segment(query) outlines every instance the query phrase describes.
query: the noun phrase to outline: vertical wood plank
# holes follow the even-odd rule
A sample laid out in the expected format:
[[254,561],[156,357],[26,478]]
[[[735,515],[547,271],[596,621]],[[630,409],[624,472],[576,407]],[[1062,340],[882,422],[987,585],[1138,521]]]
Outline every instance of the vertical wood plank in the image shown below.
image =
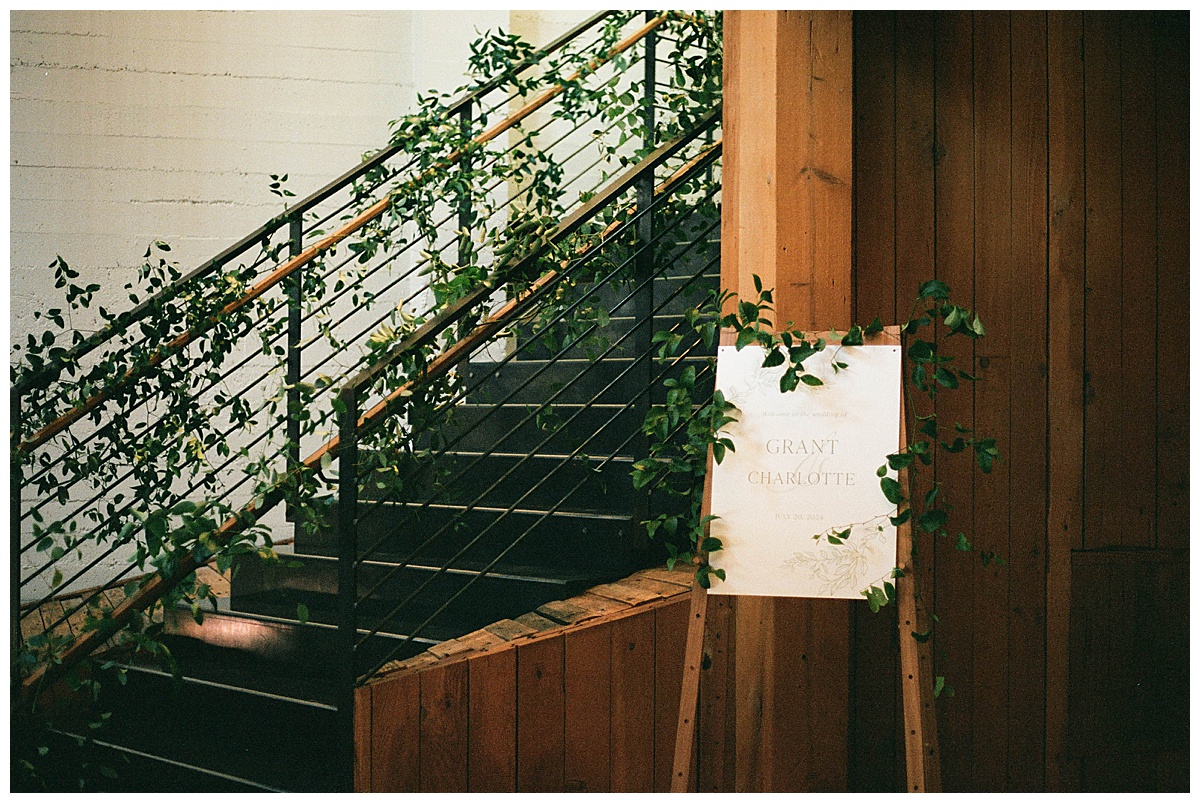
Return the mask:
[[[855,197],[855,321],[868,322],[877,316],[887,324],[899,322],[898,299],[896,280],[896,180],[896,12],[854,12],[855,113],[854,193]],[[857,605],[851,607],[853,658],[849,774],[851,791],[899,791],[903,770],[898,693],[899,671],[897,656],[895,607],[890,606],[873,615],[865,606]]]
[[[810,244],[812,299],[808,321],[814,327],[843,329],[851,324],[852,251],[853,101],[853,40],[851,11],[818,11],[812,14],[809,124],[807,129],[810,157],[804,173],[813,226]],[[845,635],[849,610],[841,605],[831,623],[841,627]],[[791,58],[780,58],[780,66],[791,63]],[[801,12],[783,12],[787,15],[795,15]],[[803,325],[804,317],[796,318]]]
[[735,633],[740,634],[736,642],[736,659],[733,670],[736,773],[734,792],[769,791],[770,768],[766,748],[773,743],[774,680],[775,674],[773,646],[775,606],[770,598],[756,597],[739,597],[732,611],[735,618]]
[[[657,609],[653,612],[655,632],[654,669],[654,761],[653,792],[667,792],[671,790],[676,741],[675,737],[679,723],[680,690],[683,684],[685,652],[689,622],[690,595],[670,605]],[[695,768],[693,764],[691,778],[695,779]]]
[[[721,286],[736,291],[742,298],[756,298],[751,275],[756,273],[762,278],[764,287],[777,287],[774,257],[776,246],[775,206],[777,178],[773,176],[775,159],[775,111],[776,11],[739,11],[726,15],[724,20],[723,133],[723,185]],[[753,270],[738,270],[742,263],[755,266]]]
[[[935,18],[935,108],[938,158],[935,170],[936,273],[963,305],[975,308],[975,185],[973,15],[965,12],[938,13]],[[958,552],[949,539],[936,542],[936,611],[940,618],[935,634],[935,669],[957,693],[950,704],[939,704],[938,734],[942,742],[943,787],[947,791],[962,791],[970,787],[973,758],[970,747],[973,716],[973,645],[971,623],[975,613],[974,582],[975,554]],[[946,498],[955,500],[946,525],[949,533],[964,532],[974,541],[974,480],[970,455],[959,455],[957,461],[942,454],[936,476]],[[940,397],[936,406],[940,422],[974,427],[974,387]],[[975,365],[973,342],[952,337],[943,350],[961,366]]]
[[517,647],[517,792],[562,792],[564,785],[564,713],[565,707],[563,677],[564,644],[562,639],[546,639]]
[[1189,544],[1188,508],[1189,410],[1188,390],[1190,338],[1179,335],[1179,326],[1189,318],[1190,290],[1189,267],[1189,125],[1190,91],[1188,14],[1181,12],[1159,14],[1157,18],[1156,57],[1157,169],[1156,193],[1157,209],[1157,375],[1157,545],[1161,548],[1186,548]]
[[1019,334],[1011,342],[1012,383],[1009,461],[1011,482],[1010,547],[1007,572],[1010,601],[1008,608],[1010,669],[1008,693],[1012,701],[1008,713],[1008,790],[1027,793],[1045,789],[1045,669],[1046,553],[1048,502],[1046,485],[1048,424],[1047,283],[1047,87],[1046,14],[1042,12],[1013,12],[1011,24],[1012,58],[1012,291],[1009,302],[1012,331]]
[[1070,572],[1070,552],[1073,544],[1082,545],[1083,518],[1084,368],[1084,290],[1086,285],[1084,242],[1082,15],[1078,12],[1055,11],[1048,14],[1048,95],[1062,100],[1049,105],[1048,130],[1049,217],[1048,270],[1048,321],[1049,397],[1055,401],[1049,405],[1047,574],[1046,669],[1046,791],[1064,791],[1065,747],[1067,703]]
[[419,673],[420,699],[420,791],[425,792],[462,792],[468,788],[467,760],[468,752],[467,726],[469,705],[467,664],[461,661],[432,666]]
[[564,680],[566,693],[565,744],[565,787],[567,791],[592,792],[611,792],[611,672],[612,625],[600,624],[567,634],[565,638],[565,663]]
[[[975,13],[974,48],[976,190],[975,194],[976,300],[979,314],[988,325],[988,335],[976,346],[978,373],[983,377],[976,387],[975,432],[995,436],[1007,456],[1011,449],[1010,412],[1012,332],[1011,328],[1012,266],[1012,149],[1010,16],[1004,12]],[[1008,748],[1007,729],[1002,726],[1008,715],[1008,638],[1009,574],[994,563],[987,567],[977,566],[975,574],[975,606],[972,632],[974,668],[971,691],[975,719],[972,727],[973,784],[976,789],[1007,790]],[[997,462],[990,475],[975,484],[974,543],[978,550],[995,552],[1009,560],[1010,461]]]
[[516,788],[516,650],[508,649],[480,655],[467,660],[469,703],[468,749],[468,790],[472,792],[513,792]]
[[1086,257],[1087,285],[1085,298],[1086,414],[1085,422],[1084,545],[1093,549],[1122,543],[1121,504],[1107,490],[1124,486],[1117,461],[1111,458],[1127,447],[1121,432],[1121,368],[1118,348],[1113,346],[1115,330],[1121,318],[1121,186],[1122,182],[1120,64],[1120,16],[1108,13],[1087,11],[1084,15],[1085,132],[1086,154]]
[[723,596],[712,596],[708,602],[704,652],[705,660],[702,664],[699,699],[697,784],[699,792],[733,792],[735,787],[734,724],[734,695],[733,690],[734,670],[733,631],[735,619],[732,609],[738,598]]
[[373,684],[371,698],[371,789],[375,792],[417,792],[420,788],[419,712],[420,698],[419,680],[416,674]]
[[373,791],[371,787],[372,703],[372,686],[364,686],[357,689],[355,695],[355,729],[354,736],[355,742],[354,791],[358,793]]
[[[907,12],[898,17],[896,39],[896,253],[897,315],[906,320],[922,283],[936,277],[936,183],[938,151],[935,138],[935,18],[932,12]],[[924,608],[937,605],[933,591],[938,558],[933,548],[934,537],[914,528],[910,542],[916,547],[917,581],[914,604]],[[935,412],[934,402],[916,392],[904,400],[909,432],[915,432],[915,416],[926,416]],[[939,757],[925,754],[918,765],[924,790],[941,791]],[[911,477],[910,498],[921,498],[935,485],[938,456],[935,449],[933,470]],[[926,646],[913,642],[908,633],[925,631],[925,625],[916,628],[899,626],[899,647],[902,672],[905,652],[925,654]],[[902,778],[912,790],[914,761],[907,756],[908,737],[904,741]],[[904,716],[898,717],[901,733],[913,729],[908,693],[904,698]],[[899,625],[916,613],[898,609]],[[924,729],[932,736],[936,736],[936,717]],[[932,686],[919,690],[922,698],[931,695]],[[910,558],[901,550],[897,560],[902,564]],[[924,717],[925,710],[918,704],[914,712]],[[907,671],[901,677],[901,688],[907,680]],[[924,681],[933,684],[933,671]]]
[[1126,546],[1153,547],[1156,507],[1156,475],[1155,432],[1157,397],[1144,380],[1147,375],[1157,376],[1156,350],[1149,341],[1156,315],[1156,187],[1153,16],[1132,10],[1121,14],[1121,230],[1122,252],[1120,319],[1109,322],[1108,331],[1120,326],[1120,377],[1119,384],[1121,449],[1111,455],[1121,478],[1122,493],[1107,503],[1117,502],[1120,519],[1119,543]]
[[611,636],[612,695],[611,706],[611,788],[613,792],[649,792],[653,790],[654,740],[654,613],[643,613],[612,622]]
[[855,216],[854,244],[855,296],[854,320],[862,324],[878,316],[885,324],[897,323],[895,272],[895,103],[895,34],[896,14],[892,12],[856,12],[854,18],[855,52],[854,145],[854,192]]

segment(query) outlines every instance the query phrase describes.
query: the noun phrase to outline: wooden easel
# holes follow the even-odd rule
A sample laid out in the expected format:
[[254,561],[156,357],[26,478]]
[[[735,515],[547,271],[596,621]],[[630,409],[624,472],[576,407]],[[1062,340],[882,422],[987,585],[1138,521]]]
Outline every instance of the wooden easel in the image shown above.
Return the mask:
[[[899,628],[907,788],[908,792],[941,792],[940,761],[933,696],[934,688],[931,644],[927,641],[920,642],[911,634],[929,632],[927,611],[916,593],[918,574],[912,558],[912,526],[910,521],[897,527],[898,564],[905,574],[896,581]],[[691,591],[689,617],[671,788],[671,792],[687,792],[691,772],[700,676],[707,611],[707,591],[696,582]],[[706,517],[711,511],[712,458],[710,449],[701,514]],[[900,447],[906,444],[905,409],[901,394],[900,423]],[[907,474],[901,474],[900,482],[906,500],[909,494]]]

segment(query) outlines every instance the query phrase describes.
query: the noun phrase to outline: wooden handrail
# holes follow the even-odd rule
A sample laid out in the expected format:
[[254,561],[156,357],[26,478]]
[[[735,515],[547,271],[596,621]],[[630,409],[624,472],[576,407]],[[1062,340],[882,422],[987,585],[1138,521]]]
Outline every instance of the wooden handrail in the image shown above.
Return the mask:
[[[190,552],[178,562],[170,576],[156,575],[144,586],[119,605],[97,630],[90,631],[71,644],[57,663],[41,665],[20,683],[23,692],[28,694],[77,663],[110,638],[135,612],[151,607],[176,584],[186,578],[207,560]],[[362,430],[383,419],[394,405],[418,386],[439,376],[467,357],[479,342],[519,318],[533,302],[548,292],[561,277],[558,271],[551,270],[539,278],[517,298],[508,302],[432,362],[423,373],[391,393],[359,418],[358,428]],[[325,455],[334,456],[340,444],[340,436],[334,436],[302,461],[301,465],[259,498],[261,503],[250,502],[223,523],[212,536],[217,544],[224,545],[247,526],[283,500],[286,482],[302,472],[318,470]],[[655,196],[666,192],[690,172],[706,164],[720,153],[722,142],[718,140],[677,170],[655,189]],[[580,258],[604,243],[619,226],[615,224],[606,228],[598,239],[575,257]],[[675,152],[681,145],[669,143],[658,150],[660,160]],[[719,108],[709,115],[703,126],[720,114]],[[527,255],[526,260],[534,258],[536,254]]]
[[[390,208],[394,198],[408,188],[420,185],[435,173],[457,164],[466,154],[466,148],[455,151],[350,221],[338,230],[284,263],[245,293],[242,297],[228,304],[208,319],[198,328],[188,330],[160,349],[144,364],[128,371],[115,385],[100,391],[17,445],[16,451],[26,453],[43,444],[104,403],[128,384],[180,351],[223,318],[244,307],[297,270],[380,216]],[[566,86],[584,75],[583,69],[546,91],[519,110],[472,140],[472,147],[482,146],[514,127],[522,120],[563,92]],[[669,15],[663,14],[647,23],[621,42],[611,48],[608,53],[589,62],[587,71],[592,72],[617,55],[631,47],[666,21]]]

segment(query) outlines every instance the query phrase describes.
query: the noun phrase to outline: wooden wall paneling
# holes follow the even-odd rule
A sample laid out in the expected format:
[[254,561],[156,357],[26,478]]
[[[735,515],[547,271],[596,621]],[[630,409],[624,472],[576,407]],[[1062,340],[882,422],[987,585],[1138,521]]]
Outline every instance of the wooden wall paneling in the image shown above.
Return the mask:
[[517,649],[517,792],[561,792],[564,787],[564,713],[565,705],[563,679],[564,644],[562,639],[553,638],[520,645]]
[[1157,14],[1155,87],[1157,130],[1156,201],[1157,225],[1157,430],[1157,547],[1182,548],[1189,545],[1189,403],[1188,399],[1190,338],[1182,333],[1190,312],[1189,250],[1189,116],[1190,92],[1188,14],[1183,12]]
[[1011,421],[1007,455],[1011,480],[1008,569],[1009,597],[1008,611],[1009,632],[1008,789],[1024,793],[1045,790],[1046,595],[1048,384],[1047,323],[1047,73],[1046,12],[1013,12],[1011,21],[1012,63],[1012,293],[1010,297],[1011,345]]
[[735,715],[733,686],[734,672],[733,630],[735,619],[732,608],[736,603],[736,598],[724,596],[712,596],[708,602],[704,651],[701,674],[697,728],[698,739],[697,784],[699,792],[732,792],[735,787],[734,723]]
[[1111,349],[1120,347],[1120,449],[1107,456],[1119,473],[1121,493],[1108,502],[1119,501],[1120,542],[1126,546],[1153,547],[1156,507],[1156,472],[1155,433],[1157,398],[1154,386],[1145,377],[1158,375],[1154,338],[1156,311],[1156,186],[1153,15],[1131,11],[1121,13],[1121,218],[1122,262],[1120,318],[1110,322],[1109,333],[1118,325],[1122,336],[1107,340],[1108,354],[1096,355],[1101,359],[1111,359]]
[[[690,606],[690,600],[685,597],[674,604],[656,609],[653,614],[655,631],[654,672],[654,763],[653,792],[670,792],[675,749],[675,737],[679,722],[680,690],[682,686]],[[692,772],[691,790],[695,790],[695,774]],[[694,748],[692,752],[694,762],[695,752]]]
[[611,734],[612,624],[598,624],[565,635],[565,669],[564,674],[565,696],[565,787],[567,791],[594,792],[611,792]]
[[1048,95],[1063,100],[1048,105],[1049,228],[1048,233],[1048,392],[1049,396],[1047,553],[1046,690],[1046,791],[1069,791],[1068,773],[1078,779],[1078,767],[1069,770],[1065,750],[1067,704],[1070,565],[1071,546],[1083,547],[1084,346],[1084,218],[1082,13],[1055,10],[1047,15]]
[[611,755],[611,791],[616,792],[649,792],[653,790],[654,740],[654,668],[655,640],[654,615],[641,614],[613,621],[611,635],[611,660],[612,682],[610,747]]
[[1119,350],[1122,292],[1121,260],[1122,246],[1121,190],[1122,186],[1120,16],[1112,13],[1086,12],[1083,17],[1086,205],[1086,240],[1085,351],[1087,384],[1085,388],[1085,429],[1084,540],[1088,549],[1119,545],[1124,541],[1121,504],[1113,492],[1124,487],[1126,479],[1120,475],[1121,461],[1113,458],[1128,446],[1121,432],[1121,369]]
[[[1011,330],[1011,305],[1015,289],[1012,277],[1012,155],[1010,16],[1005,12],[976,12],[974,28],[975,139],[975,229],[976,301],[979,313],[988,327],[988,336],[977,344],[977,373],[983,377],[976,385],[975,433],[993,435],[1008,458],[994,466],[990,475],[975,482],[974,534],[976,550],[997,552],[1006,560],[1011,557],[1009,527],[1011,464],[1010,393],[1012,385],[1012,341],[1019,335]],[[977,564],[974,589],[972,711],[973,786],[978,790],[1007,791],[1008,751],[1006,720],[1008,715],[1010,574],[994,562],[985,568]]]
[[[855,207],[855,321],[868,322],[877,316],[887,324],[898,323],[895,243],[896,191],[896,12],[856,12],[854,19],[855,80],[854,181]],[[853,655],[849,774],[851,791],[899,791],[904,769],[900,720],[895,608],[887,607],[874,615],[863,605],[851,606]]]
[[466,661],[455,661],[429,667],[418,674],[420,691],[420,792],[460,792],[468,788],[468,714],[470,701],[468,691],[468,669]]
[[516,736],[517,652],[513,648],[483,654],[467,659],[469,706],[468,759],[468,792],[513,792],[516,788]]
[[[938,13],[935,18],[935,119],[937,161],[935,171],[935,257],[937,278],[948,284],[954,297],[966,306],[975,307],[975,183],[973,17],[969,12]],[[975,614],[974,579],[977,556],[957,551],[949,538],[935,543],[936,563],[934,612],[941,618],[935,629],[935,670],[956,693],[954,697],[944,696],[937,702],[944,790],[961,791],[972,788],[973,650],[971,623]],[[945,496],[955,506],[948,514],[947,529],[953,539],[959,531],[974,541],[974,478],[970,455],[961,454],[952,460],[943,454],[936,477]],[[940,422],[951,427],[956,421],[973,428],[975,387],[971,386],[946,395],[936,403]],[[943,348],[964,369],[975,364],[973,341],[952,338]]]
[[896,98],[895,75],[895,12],[856,12],[854,19],[855,51],[854,110],[854,183],[855,229],[854,268],[855,305],[853,315],[855,322],[867,323],[877,316],[886,324],[898,323],[895,275],[895,111]]
[[[934,94],[935,18],[933,12],[907,12],[899,16],[897,24],[896,81],[896,288],[898,317],[905,322],[911,313],[912,304],[922,283],[936,277],[935,236],[935,175],[936,163]],[[935,606],[934,581],[937,566],[932,537],[914,526],[912,542],[918,553],[919,584],[916,590],[928,610]],[[914,392],[905,399],[907,419],[934,413],[934,406],[927,397]],[[912,477],[909,494],[914,498],[921,498],[933,487],[934,473],[927,471]],[[907,433],[915,434],[916,427],[909,423]],[[903,750],[897,747],[901,760],[906,761]],[[907,767],[902,764],[903,778],[907,779]]]
[[420,691],[418,675],[412,674],[373,685],[371,695],[371,792],[415,792],[420,790],[420,760],[419,729]]
[[[833,759],[835,767],[842,762],[848,736],[844,721],[825,720],[822,728],[818,723],[825,718],[822,703],[825,693],[819,679],[830,665],[821,655],[822,649],[836,645],[836,640],[821,637],[813,619],[814,605],[808,599],[775,599],[773,640],[769,647],[773,667],[772,700],[778,714],[771,726],[772,738],[768,745],[769,791],[806,791],[815,792],[836,790],[838,781],[824,776],[821,770],[833,750],[841,754]],[[837,695],[831,695],[836,706]]]

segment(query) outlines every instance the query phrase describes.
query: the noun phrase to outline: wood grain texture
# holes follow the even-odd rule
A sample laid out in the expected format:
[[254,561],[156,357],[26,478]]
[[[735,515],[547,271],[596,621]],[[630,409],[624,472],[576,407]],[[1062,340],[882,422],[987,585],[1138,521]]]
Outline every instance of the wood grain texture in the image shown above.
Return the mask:
[[[977,374],[983,376],[976,386],[975,433],[994,436],[1005,454],[1011,454],[1010,397],[1012,390],[1012,339],[1010,298],[1015,289],[1012,277],[1012,143],[1010,15],[1003,12],[979,12],[974,15],[975,149],[975,236],[976,300],[979,315],[989,324],[988,335],[976,346]],[[995,562],[986,567],[976,563],[974,593],[976,598],[972,636],[974,671],[969,693],[973,701],[972,743],[974,788],[1006,790],[1008,736],[1006,729],[996,725],[1006,721],[1009,707],[1009,574]],[[990,475],[976,481],[974,528],[976,550],[995,552],[1007,560],[1011,557],[1009,521],[1011,461],[997,462]]]
[[[938,13],[935,23],[935,121],[938,153],[935,193],[935,243],[936,275],[966,307],[976,308],[975,226],[975,140],[973,59],[974,19],[970,12]],[[974,589],[975,554],[958,552],[949,538],[935,543],[935,611],[940,617],[935,636],[935,671],[957,692],[951,703],[939,703],[938,733],[942,744],[943,787],[947,791],[971,790],[973,698],[969,691],[974,685],[973,641],[971,623],[976,611]],[[962,532],[975,542],[975,478],[969,455],[940,456],[936,476],[945,498],[954,502],[945,527],[953,535]],[[957,393],[946,394],[936,402],[940,422],[974,428],[976,388],[971,386]],[[976,364],[974,342],[950,339],[943,350],[965,369]]]
[[516,650],[508,649],[472,657],[465,662],[469,677],[468,790],[472,792],[513,792],[516,788]]
[[1122,448],[1112,456],[1121,481],[1120,544],[1138,547],[1153,547],[1156,509],[1156,462],[1155,433],[1157,397],[1144,391],[1145,375],[1158,375],[1157,350],[1150,346],[1157,306],[1156,269],[1156,136],[1155,127],[1153,15],[1126,11],[1120,18],[1121,99],[1121,243],[1120,318],[1105,323],[1109,333],[1116,326],[1125,335],[1120,338],[1120,375],[1117,390],[1120,400],[1120,431],[1123,442],[1145,444],[1146,448]]
[[[676,736],[680,726],[680,704],[685,674],[685,650],[688,640],[691,600],[690,596],[654,612],[655,643],[654,658],[654,733],[653,792],[671,792],[673,766],[675,762]],[[690,718],[692,725],[692,736],[687,741],[693,766],[685,775],[694,790],[694,731],[695,711]],[[698,692],[699,661],[702,645],[702,622],[699,627],[694,676]]]
[[612,624],[601,624],[565,636],[565,787],[567,791],[592,792],[611,792],[612,648]]
[[1046,619],[1047,462],[1048,408],[1047,297],[1047,84],[1046,13],[1014,11],[1011,17],[1012,132],[1011,171],[1012,223],[1012,292],[1008,302],[1012,333],[1037,333],[1031,337],[1015,336],[1010,343],[1013,389],[1010,395],[1010,425],[1006,457],[1010,470],[1008,585],[1009,664],[1008,765],[1007,790],[1017,792],[1042,791],[1045,781]]
[[611,632],[611,722],[610,739],[611,765],[611,791],[616,792],[653,792],[654,742],[654,661],[655,632],[653,616],[629,617],[613,622]]
[[372,689],[368,687],[360,687],[355,692],[354,731],[355,746],[354,755],[354,792],[371,792],[372,759]]
[[468,714],[470,701],[468,693],[468,672],[466,662],[456,661],[433,667],[419,674],[420,700],[420,791],[425,792],[443,792],[460,791],[468,787],[467,761],[468,757]]
[[1047,21],[1048,95],[1068,102],[1049,104],[1047,125],[1049,214],[1048,247],[1048,394],[1055,402],[1049,405],[1046,612],[1046,790],[1064,792],[1063,781],[1067,691],[1070,575],[1070,552],[1073,544],[1082,544],[1083,533],[1084,315],[1085,268],[1083,155],[1078,145],[1083,141],[1083,111],[1081,103],[1068,100],[1083,98],[1082,49],[1082,15],[1077,12],[1050,12]]
[[736,696],[734,690],[735,664],[734,641],[735,616],[733,611],[737,598],[724,596],[710,597],[705,621],[705,636],[699,695],[700,707],[698,714],[698,752],[697,783],[699,792],[732,792],[736,787],[735,770],[735,712]]
[[517,649],[517,792],[561,792],[564,787],[564,716],[565,706],[563,680],[564,645],[560,638],[520,645]]
[[420,688],[418,675],[407,675],[373,686],[371,696],[371,790],[375,792],[415,792],[420,790]]
[[899,322],[895,273],[896,122],[895,47],[895,28],[897,15],[893,12],[857,13],[854,18],[855,81],[854,124],[854,243],[855,298],[853,319],[868,322],[877,316],[886,324]]
[[1121,253],[1121,71],[1120,16],[1115,14],[1092,12],[1084,13],[1083,50],[1085,128],[1086,224],[1086,259],[1087,281],[1085,300],[1086,410],[1085,432],[1084,545],[1089,549],[1122,544],[1121,502],[1112,498],[1112,489],[1123,486],[1117,461],[1109,458],[1125,448],[1121,433],[1121,367],[1119,346],[1114,347],[1113,329],[1121,319]]
[[1188,319],[1190,298],[1189,257],[1189,116],[1190,86],[1188,16],[1182,13],[1163,13],[1156,16],[1155,65],[1157,129],[1156,133],[1157,313],[1156,339],[1157,347],[1157,543],[1159,548],[1186,548],[1189,543],[1188,511],[1189,503],[1189,416],[1190,338],[1181,335],[1178,326]]

